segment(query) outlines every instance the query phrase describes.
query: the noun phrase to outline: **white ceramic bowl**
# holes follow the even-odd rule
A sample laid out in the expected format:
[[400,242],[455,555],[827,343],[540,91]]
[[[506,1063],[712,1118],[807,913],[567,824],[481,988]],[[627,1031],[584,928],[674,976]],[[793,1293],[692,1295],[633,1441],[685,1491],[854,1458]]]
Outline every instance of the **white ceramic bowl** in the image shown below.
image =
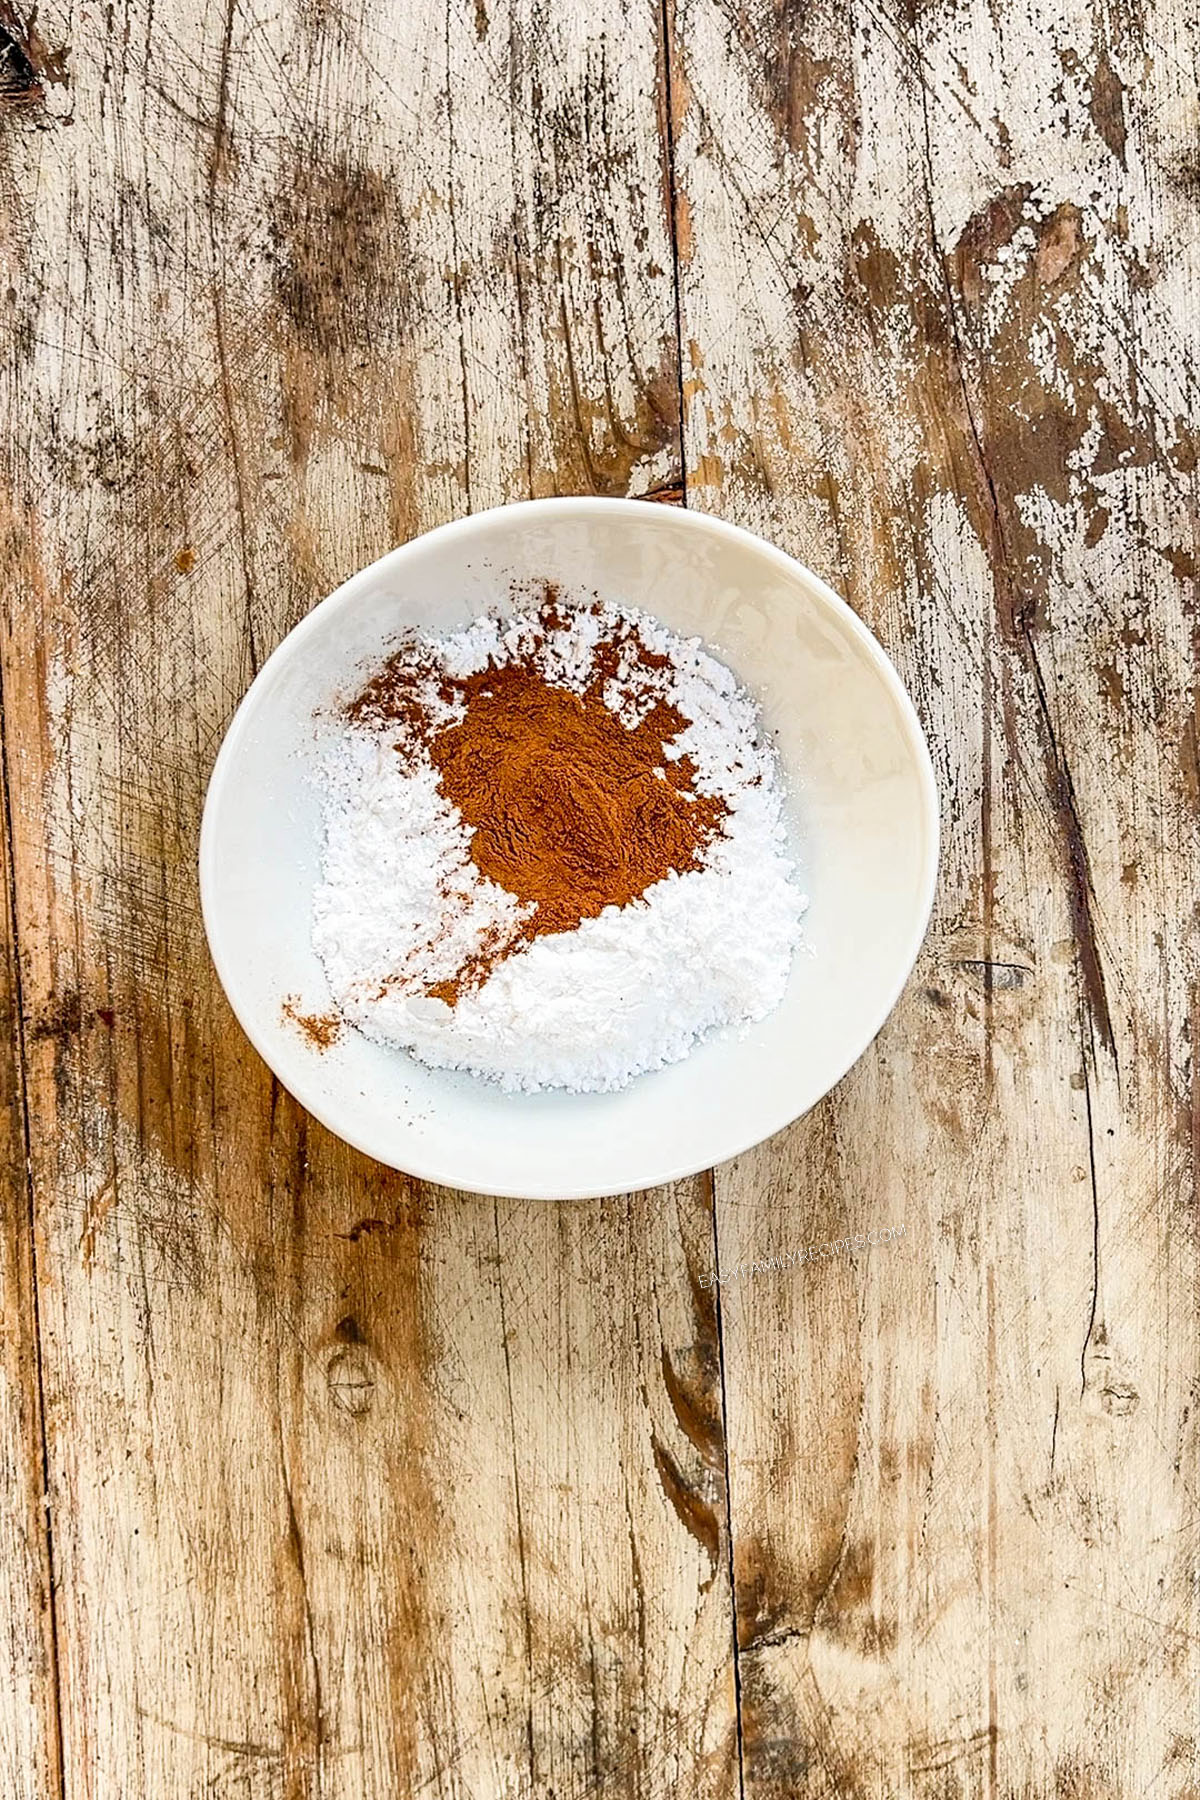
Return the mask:
[[[252,1042],[290,1092],[330,1129],[378,1160],[428,1180],[486,1193],[566,1199],[632,1190],[681,1177],[736,1155],[804,1113],[847,1071],[880,1029],[910,972],[928,922],[937,865],[937,802],[930,758],[915,711],[882,648],[841,599],[795,560],[743,530],[700,514],[636,501],[566,498],[522,503],[465,518],[410,542],[350,579],[306,617],[263,666],[230,725],[210,780],[199,852],[203,914],[214,961],[232,1006]],[[433,1071],[350,1030],[321,1051],[284,1014],[286,996],[316,1015],[331,1009],[328,988],[310,943],[310,911],[321,851],[320,798],[311,780],[315,711],[352,680],[401,625],[455,629],[492,606],[507,610],[512,582],[543,579],[637,605],[683,635],[702,637],[756,695],[783,759],[800,874],[811,901],[788,989],[780,1008],[746,1033],[707,1040],[684,1061],[613,1094],[513,1096],[468,1075]]]

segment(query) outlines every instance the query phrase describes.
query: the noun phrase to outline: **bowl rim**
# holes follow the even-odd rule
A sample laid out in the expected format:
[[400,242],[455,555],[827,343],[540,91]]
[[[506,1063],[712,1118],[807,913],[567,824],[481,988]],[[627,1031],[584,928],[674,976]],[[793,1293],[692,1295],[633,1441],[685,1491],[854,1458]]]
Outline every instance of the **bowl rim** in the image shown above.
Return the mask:
[[[688,1159],[654,1171],[630,1193],[668,1185],[730,1162],[790,1126],[818,1105],[864,1055],[892,1013],[909,979],[926,936],[936,891],[940,843],[940,803],[930,749],[915,706],[890,656],[847,601],[817,574],[787,552],[743,526],[690,508],[627,497],[559,495],[498,505],[453,519],[405,541],[355,572],[314,605],[280,641],[255,674],[228,723],[208,779],[199,836],[198,867],[202,918],[210,956],[228,1003],[246,1037],[278,1081],[293,1093],[268,1052],[266,1033],[239,1008],[230,961],[222,942],[221,914],[215,898],[217,814],[259,695],[268,689],[273,674],[296,657],[321,620],[352,605],[360,590],[400,565],[415,546],[483,533],[501,514],[518,521],[574,512],[585,517],[625,513],[646,526],[656,519],[745,547],[801,582],[865,653],[897,708],[918,777],[924,838],[918,905],[894,979],[871,1014],[871,1024],[851,1056],[831,1076],[821,1093],[766,1134],[755,1134],[724,1152],[719,1161]],[[403,1166],[380,1155],[364,1133],[348,1130],[336,1119],[336,1108],[293,1095],[329,1131],[363,1154],[418,1181],[465,1192],[439,1158],[425,1159],[418,1150]],[[606,1197],[616,1189],[585,1184],[564,1189],[531,1181],[517,1195],[511,1187],[474,1183],[468,1191],[490,1197],[577,1200]]]

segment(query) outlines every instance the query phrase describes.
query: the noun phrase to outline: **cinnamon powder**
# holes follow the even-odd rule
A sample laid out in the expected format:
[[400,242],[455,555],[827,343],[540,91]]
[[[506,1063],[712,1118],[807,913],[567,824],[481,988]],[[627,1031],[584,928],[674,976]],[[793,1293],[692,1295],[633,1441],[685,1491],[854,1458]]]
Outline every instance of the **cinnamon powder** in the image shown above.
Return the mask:
[[282,1013],[300,1032],[311,1046],[321,1052],[329,1048],[340,1038],[343,1022],[338,1012],[316,1013],[302,1011],[301,999],[295,995],[287,995],[282,1002]]
[[[481,874],[533,909],[516,932],[487,943],[451,978],[429,986],[427,994],[453,1005],[463,992],[480,986],[497,962],[540,935],[571,931],[611,906],[625,907],[670,874],[696,869],[728,811],[725,801],[695,791],[696,768],[688,756],[667,757],[666,748],[689,724],[678,709],[652,694],[654,677],[667,661],[634,636],[597,645],[590,681],[581,693],[550,683],[536,663],[539,641],[513,662],[489,666],[460,680],[440,679],[439,696],[444,703],[460,702],[458,721],[433,729],[423,699],[430,671],[401,651],[346,708],[352,722],[400,726],[396,750],[409,755],[420,744],[437,772],[442,791],[471,831],[469,855]],[[621,669],[625,692],[643,682],[646,704],[636,723],[626,724],[605,702],[605,691]],[[548,591],[538,616],[543,633],[559,627],[558,597]]]

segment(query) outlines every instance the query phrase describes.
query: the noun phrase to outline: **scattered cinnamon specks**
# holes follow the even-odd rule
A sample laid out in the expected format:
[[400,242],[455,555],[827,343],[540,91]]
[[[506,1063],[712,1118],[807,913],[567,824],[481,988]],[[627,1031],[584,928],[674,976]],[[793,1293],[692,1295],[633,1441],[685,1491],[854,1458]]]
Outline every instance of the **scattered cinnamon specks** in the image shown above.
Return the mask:
[[301,1010],[302,1002],[297,995],[289,995],[283,1000],[281,1010],[284,1017],[295,1026],[312,1047],[322,1052],[330,1048],[340,1038],[343,1022],[337,1013],[309,1013]]

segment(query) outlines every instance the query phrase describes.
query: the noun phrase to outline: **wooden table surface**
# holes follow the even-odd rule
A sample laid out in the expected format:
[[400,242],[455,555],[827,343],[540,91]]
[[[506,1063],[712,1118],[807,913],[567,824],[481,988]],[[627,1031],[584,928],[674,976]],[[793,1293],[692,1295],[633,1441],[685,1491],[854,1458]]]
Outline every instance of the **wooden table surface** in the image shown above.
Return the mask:
[[[1200,226],[1196,0],[503,0],[127,0],[0,4],[0,210],[5,256],[2,641],[5,909],[0,1407],[0,1795],[5,1800],[464,1800],[868,1796],[1193,1800],[1200,1790],[1197,844],[1197,334]],[[267,652],[344,575],[428,526],[531,493],[643,494],[722,514],[793,550],[842,591],[900,664],[933,742],[945,827],[939,900],[920,965],[879,1042],[821,1107],[767,1146],[673,1189],[585,1204],[498,1202],[421,1186],[364,1161],[304,1115],[247,1046],[210,969],[198,907],[195,847],[206,779],[229,716]],[[738,1265],[902,1224],[893,1242],[779,1271]]]

